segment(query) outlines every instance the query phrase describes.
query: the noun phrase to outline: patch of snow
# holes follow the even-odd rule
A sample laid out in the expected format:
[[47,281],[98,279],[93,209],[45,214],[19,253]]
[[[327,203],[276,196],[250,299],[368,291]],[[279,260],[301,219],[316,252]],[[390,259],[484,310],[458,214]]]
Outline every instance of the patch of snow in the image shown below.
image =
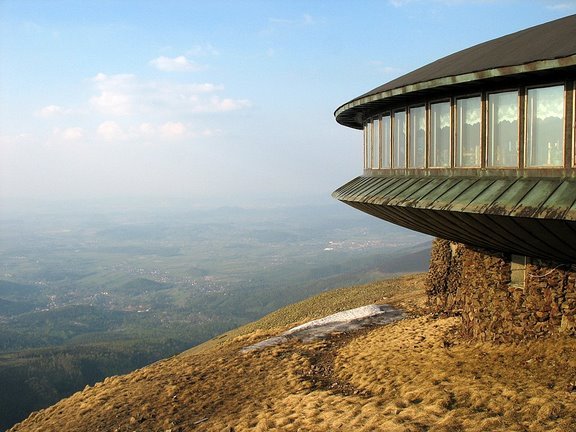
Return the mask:
[[294,338],[298,339],[304,342],[310,342],[327,336],[331,334],[357,330],[371,324],[382,325],[398,320],[404,316],[403,312],[400,310],[388,305],[369,305],[336,313],[292,328],[280,335],[265,340],[247,347],[243,348],[243,352],[253,351],[284,343]]

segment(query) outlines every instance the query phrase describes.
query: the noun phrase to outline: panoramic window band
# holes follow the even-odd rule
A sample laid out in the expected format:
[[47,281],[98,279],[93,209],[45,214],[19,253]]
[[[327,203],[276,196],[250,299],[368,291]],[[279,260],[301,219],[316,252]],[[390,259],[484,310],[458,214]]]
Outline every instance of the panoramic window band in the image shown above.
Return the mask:
[[[435,101],[396,110],[373,117],[364,124],[364,169],[485,168],[499,169],[536,168],[563,168],[566,142],[565,137],[567,98],[565,84],[552,84],[547,86],[528,87],[523,95],[518,89],[493,92],[487,92],[484,109],[481,95],[462,96],[442,101]],[[523,151],[521,155],[520,140],[521,115],[523,120]],[[485,153],[483,157],[482,135],[485,136]],[[484,110],[486,116],[485,126],[481,121]]]

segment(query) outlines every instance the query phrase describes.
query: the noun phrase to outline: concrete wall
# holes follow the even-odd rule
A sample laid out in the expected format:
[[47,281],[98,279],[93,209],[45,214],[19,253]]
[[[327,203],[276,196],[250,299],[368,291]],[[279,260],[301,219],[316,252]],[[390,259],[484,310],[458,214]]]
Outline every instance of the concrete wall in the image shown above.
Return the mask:
[[427,292],[430,306],[434,312],[452,315],[462,315],[462,332],[469,337],[500,342],[520,340],[544,336],[559,332],[576,335],[576,264],[567,264],[529,258],[525,273],[524,286],[511,284],[511,256],[503,253],[485,250],[437,238],[433,244],[429,271],[427,279]]

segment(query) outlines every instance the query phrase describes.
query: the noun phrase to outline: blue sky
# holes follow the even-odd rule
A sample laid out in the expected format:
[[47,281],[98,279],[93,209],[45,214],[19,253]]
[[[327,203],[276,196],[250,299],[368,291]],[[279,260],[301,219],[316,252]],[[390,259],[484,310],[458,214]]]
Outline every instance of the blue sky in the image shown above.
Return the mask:
[[71,0],[0,0],[0,200],[14,198],[95,200],[105,198],[174,198],[200,204],[257,204],[291,202],[305,203],[329,197],[333,190],[362,172],[361,133],[338,125],[333,118],[334,109],[358,95],[440,57],[481,42],[576,12],[576,0],[475,0],[287,1]]

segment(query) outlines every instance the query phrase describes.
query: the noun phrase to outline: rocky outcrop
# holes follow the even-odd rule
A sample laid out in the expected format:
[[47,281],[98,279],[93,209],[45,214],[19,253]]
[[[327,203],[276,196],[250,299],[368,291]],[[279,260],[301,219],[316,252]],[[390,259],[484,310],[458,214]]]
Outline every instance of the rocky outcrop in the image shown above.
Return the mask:
[[426,284],[429,304],[434,312],[462,316],[462,332],[469,337],[500,342],[528,339],[560,332],[576,336],[576,264],[555,262],[531,258],[527,258],[525,266],[516,267],[516,271],[523,272],[519,282],[512,283],[511,278],[512,273],[511,256],[500,252],[490,251],[437,238],[433,244],[429,271]]

